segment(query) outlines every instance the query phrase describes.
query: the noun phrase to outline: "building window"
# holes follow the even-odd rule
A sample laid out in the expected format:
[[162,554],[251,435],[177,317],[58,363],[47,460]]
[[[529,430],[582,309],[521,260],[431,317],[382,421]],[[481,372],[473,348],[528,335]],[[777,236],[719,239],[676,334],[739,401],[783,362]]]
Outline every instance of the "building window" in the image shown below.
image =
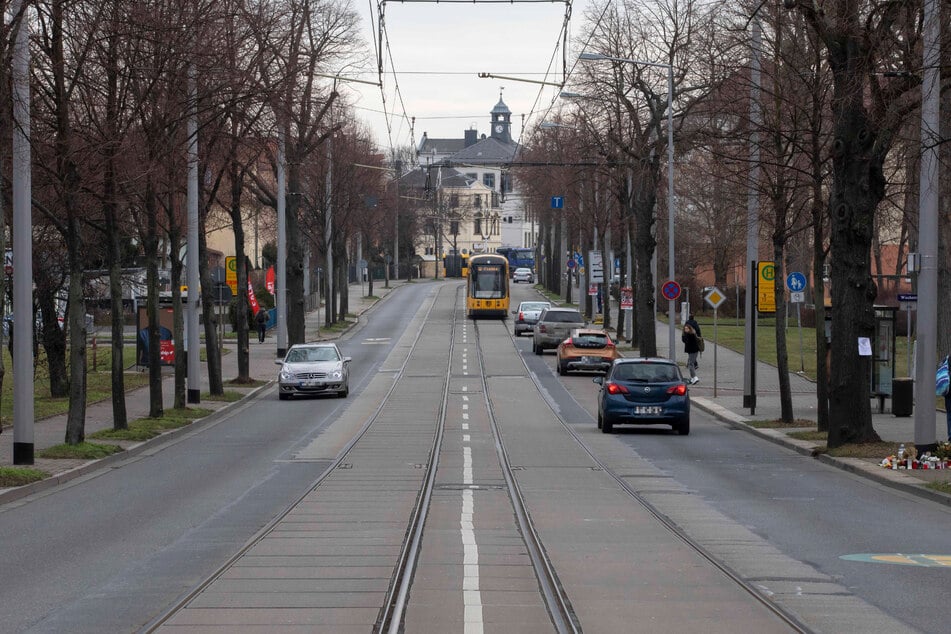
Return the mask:
[[491,173],[483,173],[483,184],[487,187],[494,190],[495,188],[495,174],[490,172]]
[[478,181],[478,174],[476,173],[466,173],[465,176],[466,179],[471,182],[475,182]]
[[491,195],[491,203],[493,208],[498,208],[500,205],[500,198],[498,193],[493,191]]
[[482,208],[482,198],[481,194],[478,194],[474,195],[474,200],[473,200],[475,209],[476,208]]
[[482,224],[482,220],[481,216],[475,216],[473,224],[473,234],[477,236],[481,235],[482,231],[481,232]]
[[455,193],[451,193],[453,194],[450,194],[450,207],[453,208],[457,208],[459,205],[459,195]]

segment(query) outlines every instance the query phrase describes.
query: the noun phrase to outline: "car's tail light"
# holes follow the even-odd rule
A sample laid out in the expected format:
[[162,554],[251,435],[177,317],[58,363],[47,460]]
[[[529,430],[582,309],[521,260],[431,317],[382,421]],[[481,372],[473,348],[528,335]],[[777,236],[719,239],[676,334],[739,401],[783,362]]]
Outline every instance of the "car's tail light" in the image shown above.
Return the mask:
[[615,348],[615,344],[612,342],[609,341],[604,344],[606,348]]
[[524,314],[523,312],[519,312],[519,316],[518,317],[519,321],[524,321]]
[[565,340],[561,343],[565,346],[572,346],[573,344],[571,339],[570,338]]
[[628,394],[629,390],[622,385],[612,382],[608,382],[605,387],[608,393],[613,395],[622,394]]
[[539,327],[539,331],[543,333],[547,332],[546,326],[544,324],[540,324]]
[[681,383],[676,385],[672,386],[667,389],[667,394],[676,395],[682,396],[686,394],[687,388],[686,384]]

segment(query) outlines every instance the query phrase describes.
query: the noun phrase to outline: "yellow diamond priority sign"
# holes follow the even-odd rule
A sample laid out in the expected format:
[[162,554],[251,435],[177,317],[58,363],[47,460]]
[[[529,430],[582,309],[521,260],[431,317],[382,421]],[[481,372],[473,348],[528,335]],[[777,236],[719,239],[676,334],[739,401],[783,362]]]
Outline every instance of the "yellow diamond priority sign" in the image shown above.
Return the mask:
[[712,308],[717,309],[726,299],[725,294],[714,286],[705,296],[704,299]]

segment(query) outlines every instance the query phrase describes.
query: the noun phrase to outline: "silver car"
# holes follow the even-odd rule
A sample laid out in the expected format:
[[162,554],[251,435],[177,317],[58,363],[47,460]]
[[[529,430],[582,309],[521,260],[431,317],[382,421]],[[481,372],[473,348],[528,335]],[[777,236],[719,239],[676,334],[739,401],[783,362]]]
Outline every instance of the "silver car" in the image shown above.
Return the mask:
[[534,275],[531,269],[527,268],[518,268],[514,270],[513,279],[513,283],[524,282],[530,283],[534,283]]
[[523,332],[531,333],[534,325],[537,321],[542,311],[551,307],[550,303],[546,301],[524,301],[519,304],[519,307],[511,313],[516,316],[514,324],[514,333],[518,338]]
[[587,327],[587,322],[578,309],[556,307],[547,309],[542,312],[533,328],[533,352],[538,355],[542,355],[545,349],[555,349],[565,339],[569,337],[572,330]]
[[284,401],[294,395],[313,395],[333,393],[339,397],[346,398],[349,392],[349,365],[351,357],[343,357],[335,343],[306,343],[291,346],[283,360],[278,360],[274,362],[282,366],[279,375],[279,398]]

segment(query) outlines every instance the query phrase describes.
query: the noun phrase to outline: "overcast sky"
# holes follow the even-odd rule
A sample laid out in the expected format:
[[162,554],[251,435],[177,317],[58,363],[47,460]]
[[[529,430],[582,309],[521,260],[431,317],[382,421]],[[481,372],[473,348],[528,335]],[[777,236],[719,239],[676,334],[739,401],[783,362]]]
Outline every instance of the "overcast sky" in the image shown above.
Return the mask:
[[[480,72],[540,80],[560,82],[564,75],[559,35],[565,16],[565,3],[482,4],[410,3],[388,2],[385,7],[386,32],[392,63],[386,58],[384,79],[386,100],[392,128],[392,143],[397,146],[409,145],[411,138],[408,121],[401,117],[404,107],[407,117],[416,117],[412,139],[417,145],[424,131],[434,138],[462,138],[466,129],[475,127],[480,135],[489,133],[489,114],[501,95],[512,113],[512,135],[517,141],[522,129],[522,116],[536,111],[536,119],[543,118],[557,92],[556,88],[509,80],[478,78]],[[383,109],[381,92],[378,88],[348,82],[341,90],[350,94],[357,107],[355,114],[372,128],[377,143],[385,150],[390,144]],[[358,4],[354,7],[362,14],[361,32],[372,52],[377,35],[376,4],[371,18],[369,4]],[[579,30],[585,4],[575,2],[569,32]],[[359,74],[360,79],[376,80],[375,74]],[[402,96],[402,105],[396,93],[397,84]]]

